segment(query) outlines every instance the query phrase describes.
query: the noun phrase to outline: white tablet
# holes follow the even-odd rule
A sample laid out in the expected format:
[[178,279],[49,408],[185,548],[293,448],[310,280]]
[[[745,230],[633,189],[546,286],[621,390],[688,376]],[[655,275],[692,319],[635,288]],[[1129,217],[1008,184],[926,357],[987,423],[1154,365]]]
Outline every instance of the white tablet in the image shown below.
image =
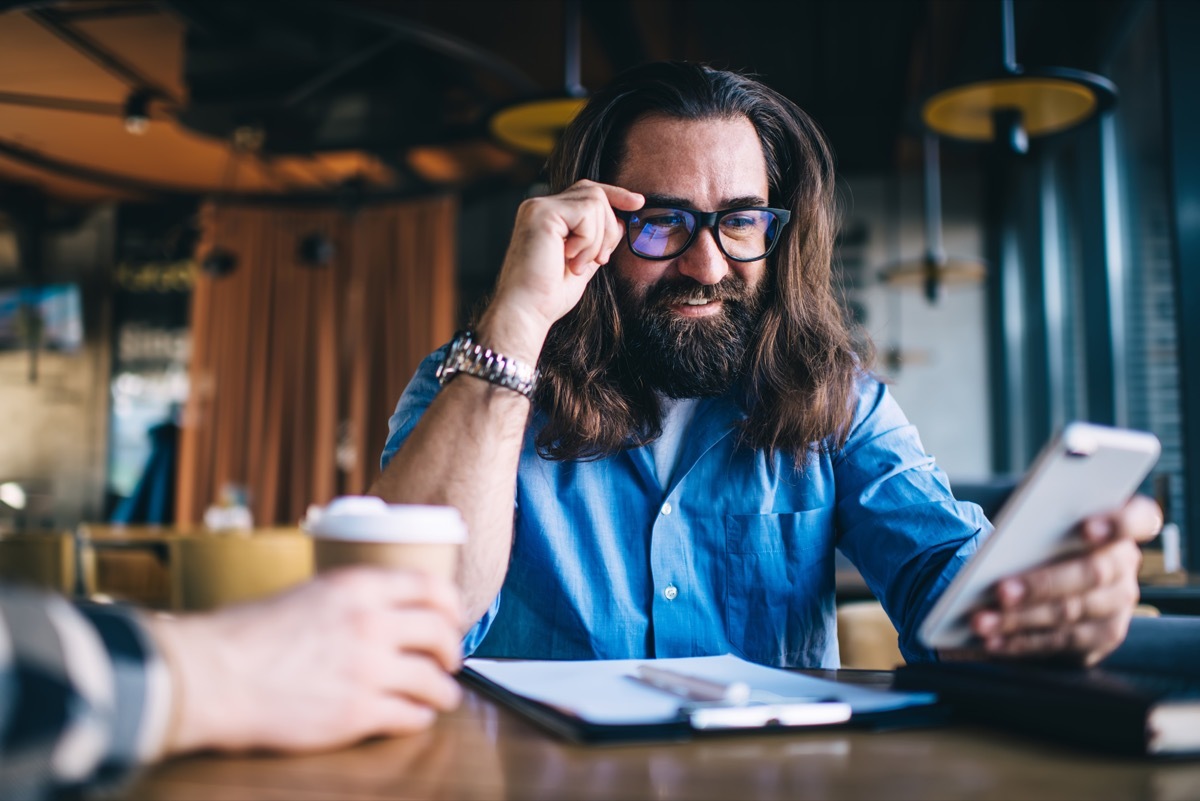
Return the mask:
[[1161,447],[1156,437],[1149,433],[1073,422],[1045,447],[994,521],[994,531],[951,583],[922,624],[918,635],[928,647],[946,649],[970,646],[977,641],[969,628],[969,615],[989,602],[995,584],[1002,578],[1027,571],[1083,547],[1075,527],[1083,518],[1117,509],[1132,496],[1157,460]]

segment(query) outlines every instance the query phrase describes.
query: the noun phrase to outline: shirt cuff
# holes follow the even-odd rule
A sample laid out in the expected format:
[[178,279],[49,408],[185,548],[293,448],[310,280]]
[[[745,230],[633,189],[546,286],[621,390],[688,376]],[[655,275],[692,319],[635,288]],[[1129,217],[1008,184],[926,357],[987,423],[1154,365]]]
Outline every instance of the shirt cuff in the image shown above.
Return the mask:
[[169,669],[148,631],[132,609],[116,605],[84,604],[79,609],[96,629],[111,659],[115,691],[116,716],[108,761],[121,765],[147,763],[160,758],[165,750],[173,709],[173,688]]

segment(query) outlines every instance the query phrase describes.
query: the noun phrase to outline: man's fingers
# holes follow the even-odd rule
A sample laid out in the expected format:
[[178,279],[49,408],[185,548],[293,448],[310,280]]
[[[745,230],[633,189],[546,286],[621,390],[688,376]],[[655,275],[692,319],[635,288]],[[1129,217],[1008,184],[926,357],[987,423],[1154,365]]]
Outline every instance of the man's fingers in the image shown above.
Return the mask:
[[569,189],[563,196],[568,202],[578,204],[577,211],[567,219],[569,233],[564,246],[564,258],[568,269],[578,275],[584,275],[607,262],[619,241],[624,228],[613,212],[611,208],[633,209],[640,208],[644,200],[641,195],[614,186],[585,181],[581,181]]
[[1032,570],[1019,576],[1004,579],[998,584],[997,593],[1001,608],[1008,609],[1083,594],[1096,587],[1108,586],[1131,574],[1136,575],[1140,552],[1132,541],[1123,539],[1114,541],[1056,563]]
[[1027,631],[1011,635],[996,635],[986,639],[985,646],[988,653],[993,656],[1016,658],[1068,654],[1078,655],[1085,664],[1093,664],[1119,644],[1128,627],[1128,615],[1084,622],[1052,629]]
[[642,194],[625,189],[621,187],[605,184],[597,184],[604,192],[608,203],[614,207],[626,211],[635,211],[645,206],[645,198]]
[[406,608],[416,606],[426,607],[439,611],[458,626],[461,621],[463,613],[459,591],[452,582],[442,578],[414,571],[394,570],[384,570],[383,575],[387,583],[389,594],[387,599],[393,607]]
[[607,209],[598,208],[581,216],[572,224],[570,232],[564,243],[564,260],[577,274],[594,263],[603,243],[602,239],[603,227],[597,223],[596,216],[601,213],[612,213]]
[[1093,589],[1088,592],[1012,609],[992,610],[991,614],[983,616],[978,633],[985,636],[997,633],[1012,634],[1024,630],[1045,629],[1122,614],[1136,604],[1138,593],[1136,581],[1122,581]]
[[1140,543],[1148,542],[1158,536],[1164,525],[1163,513],[1157,502],[1145,495],[1135,495],[1116,516],[1116,527],[1118,536],[1129,537]]
[[404,696],[425,706],[445,711],[456,708],[461,699],[462,692],[457,682],[428,657],[415,654],[402,653],[388,660],[382,669],[378,678],[380,689],[386,692]]
[[1142,543],[1150,541],[1160,533],[1164,522],[1162,510],[1154,500],[1145,495],[1135,495],[1121,508],[1110,513],[1090,517],[1080,523],[1079,530],[1086,541],[1096,544],[1115,539],[1127,538]]
[[436,721],[436,711],[428,706],[420,704],[402,696],[383,695],[371,701],[370,719],[366,722],[364,736],[373,735],[389,735],[394,736],[414,733],[429,728]]
[[433,658],[448,672],[455,672],[461,668],[461,642],[455,622],[449,620],[439,611],[417,609],[391,610],[389,626],[392,632],[391,642],[398,650],[425,654]]

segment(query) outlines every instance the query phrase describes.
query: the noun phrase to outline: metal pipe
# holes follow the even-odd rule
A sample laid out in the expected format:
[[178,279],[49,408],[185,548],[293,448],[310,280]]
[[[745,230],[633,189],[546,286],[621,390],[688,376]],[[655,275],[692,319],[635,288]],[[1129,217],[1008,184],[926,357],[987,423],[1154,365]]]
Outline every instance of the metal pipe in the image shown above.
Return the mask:
[[942,211],[940,184],[939,143],[937,134],[926,133],[924,139],[924,199],[926,259],[938,264],[944,263],[946,259],[943,243],[943,235],[941,215]]
[[579,0],[564,0],[564,89],[567,96],[572,97],[582,97],[586,95],[586,91],[581,82],[581,17]]
[[1013,4],[1013,0],[1001,0],[1002,12],[1003,47],[1003,56],[1004,70],[1012,74],[1020,73],[1021,69],[1016,59],[1015,48],[1015,30]]

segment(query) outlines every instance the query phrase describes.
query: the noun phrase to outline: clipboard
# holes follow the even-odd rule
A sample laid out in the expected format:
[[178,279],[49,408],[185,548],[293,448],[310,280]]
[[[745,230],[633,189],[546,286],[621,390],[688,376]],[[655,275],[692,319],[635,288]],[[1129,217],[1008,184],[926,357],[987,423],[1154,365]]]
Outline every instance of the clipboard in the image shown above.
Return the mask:
[[[751,663],[730,655],[673,659],[568,661],[468,659],[460,676],[463,681],[509,707],[551,733],[568,741],[582,744],[686,741],[698,737],[746,733],[793,732],[842,726],[870,727],[905,725],[929,722],[936,697],[930,693],[883,691],[825,680]],[[636,678],[638,667],[648,664],[715,681],[744,682],[771,700],[736,704],[694,702],[647,686]]]

